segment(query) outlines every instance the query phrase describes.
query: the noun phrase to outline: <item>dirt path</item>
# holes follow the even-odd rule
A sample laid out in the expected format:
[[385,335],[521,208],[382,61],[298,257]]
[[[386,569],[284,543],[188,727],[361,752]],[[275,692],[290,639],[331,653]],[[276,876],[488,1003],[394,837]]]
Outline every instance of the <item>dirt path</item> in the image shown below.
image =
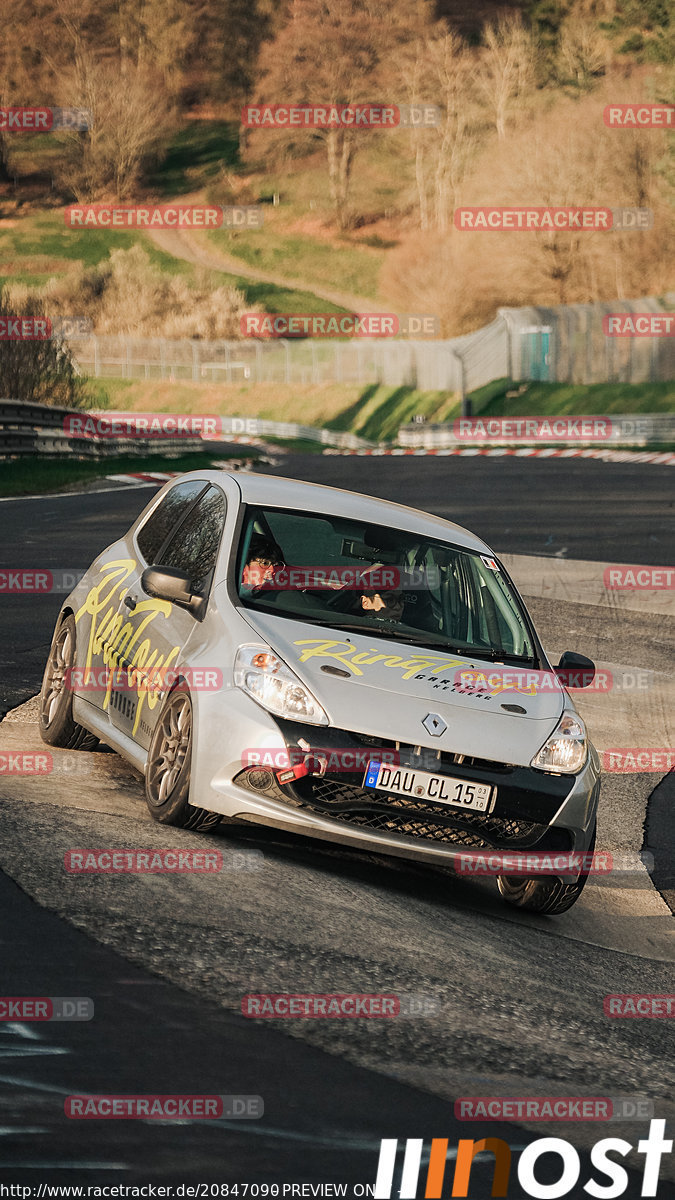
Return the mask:
[[251,267],[235,257],[227,254],[202,241],[200,236],[185,230],[148,229],[148,236],[161,250],[176,257],[211,270],[222,271],[259,282],[266,282],[286,289],[303,291],[353,312],[379,312],[382,306],[371,300],[327,288],[319,287],[313,283],[281,276]]

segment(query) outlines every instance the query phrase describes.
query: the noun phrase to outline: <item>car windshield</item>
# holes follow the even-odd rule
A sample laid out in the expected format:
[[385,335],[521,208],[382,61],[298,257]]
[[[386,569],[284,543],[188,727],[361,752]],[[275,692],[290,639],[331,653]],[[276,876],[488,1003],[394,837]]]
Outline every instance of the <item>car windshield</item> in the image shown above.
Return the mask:
[[246,607],[341,630],[357,630],[426,647],[431,646],[495,661],[537,661],[525,614],[513,590],[492,557],[401,530],[326,515],[272,508],[247,508],[235,563],[236,586],[241,603]]

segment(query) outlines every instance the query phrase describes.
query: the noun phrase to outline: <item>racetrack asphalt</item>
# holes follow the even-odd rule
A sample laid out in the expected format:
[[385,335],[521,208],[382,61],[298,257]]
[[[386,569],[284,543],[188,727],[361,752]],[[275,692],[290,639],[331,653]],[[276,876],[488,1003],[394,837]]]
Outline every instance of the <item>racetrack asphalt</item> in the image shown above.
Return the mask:
[[[93,755],[113,760],[84,787],[90,797],[6,793],[0,804],[0,863],[11,878],[1,877],[3,975],[7,994],[93,995],[98,1018],[89,1025],[31,1026],[0,1033],[0,1067],[7,1091],[1,1107],[0,1180],[32,1178],[135,1180],[333,1180],[373,1182],[379,1137],[478,1136],[502,1136],[514,1147],[536,1136],[566,1136],[583,1154],[601,1136],[645,1137],[646,1124],[513,1127],[460,1124],[452,1116],[452,1101],[462,1095],[643,1095],[655,1101],[655,1116],[673,1117],[668,1097],[668,1021],[610,1021],[601,1011],[604,993],[672,991],[672,959],[663,948],[672,917],[640,916],[640,891],[629,884],[608,902],[598,882],[567,917],[540,920],[507,910],[495,899],[493,882],[451,880],[410,866],[260,829],[222,829],[210,837],[190,835],[190,843],[261,849],[262,869],[221,878],[144,876],[63,878],[63,852],[75,846],[181,846],[186,835],[151,824],[136,776],[113,756]],[[501,553],[659,565],[672,561],[672,487],[667,469],[566,460],[435,460],[349,459],[287,456],[277,472],[353,488],[422,507],[469,526]],[[153,493],[145,489],[5,503],[3,566],[80,569],[126,528]],[[662,671],[669,646],[665,618],[539,598],[527,601],[547,648],[574,648],[603,660]],[[67,1122],[61,1108],[64,1089],[97,1092],[243,1092],[263,1095],[267,1111],[261,1121],[216,1126],[113,1122]],[[432,994],[442,1003],[439,1017],[392,1024],[372,1021],[247,1022],[238,1014],[241,994],[253,991],[393,991]],[[60,596],[2,597],[4,640],[0,710],[14,707],[37,692]],[[671,775],[658,784],[644,842],[661,852],[672,831]],[[614,781],[621,792],[610,815],[644,804],[650,780],[635,776]],[[471,1197],[489,1196],[489,1172],[481,1170]],[[612,931],[623,923],[628,954]],[[608,829],[620,838],[621,822],[609,819]],[[658,1197],[675,1195],[664,1178]],[[624,1196],[640,1195],[634,1176]]]

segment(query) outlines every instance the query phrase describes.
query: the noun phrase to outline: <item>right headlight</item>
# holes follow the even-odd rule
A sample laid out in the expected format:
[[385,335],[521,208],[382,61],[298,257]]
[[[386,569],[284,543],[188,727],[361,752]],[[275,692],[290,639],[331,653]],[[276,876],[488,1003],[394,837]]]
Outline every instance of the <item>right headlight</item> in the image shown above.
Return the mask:
[[532,760],[530,765],[535,768],[567,774],[577,773],[586,762],[588,750],[587,732],[584,723],[576,713],[565,711],[556,728]]
[[239,648],[235,662],[234,683],[270,712],[290,720],[297,720],[318,725],[327,725],[329,721],[326,712],[309,690],[281,659],[266,645],[244,645]]

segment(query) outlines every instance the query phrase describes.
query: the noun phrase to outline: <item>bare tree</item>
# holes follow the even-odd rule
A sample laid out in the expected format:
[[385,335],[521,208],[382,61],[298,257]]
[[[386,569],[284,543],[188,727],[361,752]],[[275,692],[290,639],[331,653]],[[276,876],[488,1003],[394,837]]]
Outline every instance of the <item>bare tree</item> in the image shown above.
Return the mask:
[[[414,7],[404,0],[292,0],[289,19],[274,40],[263,47],[260,62],[263,79],[257,102],[309,103],[332,105],[363,103],[379,99],[377,90],[386,88],[391,76],[387,60],[396,46],[415,37],[418,29],[430,20],[431,9],[428,0],[418,0]],[[307,151],[318,141],[322,142],[326,152],[329,192],[339,229],[346,229],[350,220],[348,204],[354,157],[359,143],[368,136],[365,130],[339,126],[307,131],[293,130],[291,134],[276,130],[267,135],[267,147],[274,138],[277,145],[292,140],[298,149]]]
[[136,67],[128,66],[124,86],[120,86],[119,69],[111,63],[101,63],[89,48],[81,44],[76,49],[74,70],[63,81],[63,94],[69,104],[89,110],[92,116],[92,127],[85,133],[68,134],[68,152],[60,168],[60,180],[73,191],[78,200],[85,201],[110,191],[121,201],[129,198],[137,184],[143,168],[172,122],[167,96],[158,85],[158,80]]
[[[161,73],[166,93],[171,96],[177,96],[182,86],[186,69],[196,42],[198,7],[181,0],[144,0],[141,16],[142,39],[139,45],[139,58],[138,65],[151,66]],[[143,51],[142,58],[140,52],[141,46]]]
[[476,141],[470,122],[470,96],[473,80],[473,71],[467,50],[456,34],[449,33],[444,36],[427,43],[429,68],[441,110],[441,121],[434,151],[433,180],[434,184],[434,213],[436,229],[442,232],[447,229],[450,214],[456,203],[458,190],[464,178]]
[[[29,0],[17,0],[16,4],[6,5],[2,15],[2,35],[0,39],[0,106],[4,108],[13,104],[27,103],[31,93],[31,73],[29,57],[26,51],[27,31],[32,25]],[[11,160],[11,136],[0,130],[0,182],[8,182],[12,179]]]
[[591,18],[572,14],[561,25],[558,58],[558,73],[561,79],[571,81],[578,91],[587,91],[592,88],[597,78],[604,73],[608,62],[609,44],[599,28],[597,22]]
[[459,35],[440,25],[435,35],[419,39],[414,45],[403,47],[396,58],[396,65],[406,101],[414,106],[435,105],[440,111],[439,124],[434,126],[415,125],[410,128],[409,145],[413,160],[420,229],[425,230],[433,228],[441,232],[447,230],[450,216],[477,142],[477,133],[474,115],[474,71],[470,51]]
[[478,87],[482,93],[492,117],[499,139],[505,139],[508,119],[534,85],[534,47],[532,38],[519,15],[501,16],[496,23],[487,24],[484,29],[484,47],[480,58],[476,77]]

